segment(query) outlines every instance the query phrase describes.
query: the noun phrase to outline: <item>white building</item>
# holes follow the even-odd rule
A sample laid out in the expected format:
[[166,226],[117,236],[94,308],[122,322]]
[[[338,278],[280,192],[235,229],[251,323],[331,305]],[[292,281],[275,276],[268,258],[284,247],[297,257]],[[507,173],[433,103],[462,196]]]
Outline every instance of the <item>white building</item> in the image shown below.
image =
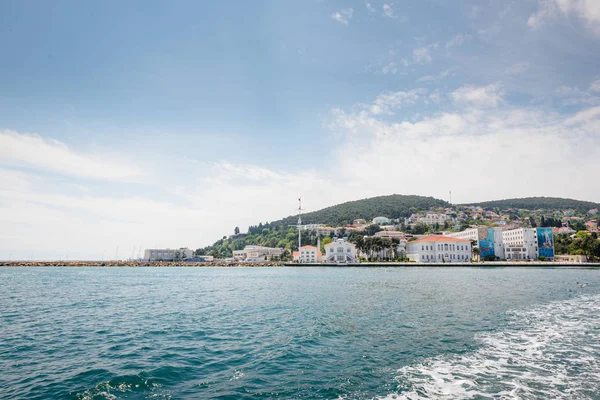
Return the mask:
[[255,262],[270,261],[274,257],[280,257],[285,250],[282,248],[274,248],[259,246],[252,245],[248,245],[242,250],[237,250],[233,251],[233,257],[236,261],[247,262]]
[[338,239],[336,238],[333,242],[325,245],[325,259],[327,263],[334,263],[338,264],[351,263],[357,263],[356,254],[356,248],[354,244],[348,242],[344,239]]
[[431,235],[414,241],[408,242],[406,247],[407,257],[412,261],[427,263],[435,262],[440,263],[444,262],[449,263],[463,263],[471,261],[471,240],[455,238],[441,235]]
[[554,244],[552,228],[523,228],[503,231],[503,240],[505,248],[506,260],[538,260],[541,255],[551,261],[554,257]]
[[503,240],[505,245],[506,259],[509,260],[538,260],[538,246],[536,233],[534,228],[521,228],[519,229],[508,230],[503,232]]
[[176,260],[181,260],[193,257],[193,251],[188,248],[182,248],[178,249],[146,249],[144,252],[144,259],[148,261],[161,260],[169,261]]
[[470,228],[460,232],[452,233],[448,233],[447,236],[471,241],[476,243],[475,247],[479,248],[481,259],[492,256],[502,261],[505,257],[503,238],[503,232],[501,228],[477,227],[479,228]]
[[375,217],[372,221],[373,224],[384,225],[389,224],[392,222],[389,218],[381,216],[377,217]]
[[444,214],[434,213],[429,213],[422,217],[418,218],[417,221],[424,224],[429,225],[435,225],[436,223],[439,225],[443,225],[446,221],[450,222],[452,219],[452,217],[448,215]]
[[295,262],[304,263],[317,263],[321,261],[321,253],[316,246],[312,246],[307,245],[301,247],[299,251],[293,251],[293,258]]

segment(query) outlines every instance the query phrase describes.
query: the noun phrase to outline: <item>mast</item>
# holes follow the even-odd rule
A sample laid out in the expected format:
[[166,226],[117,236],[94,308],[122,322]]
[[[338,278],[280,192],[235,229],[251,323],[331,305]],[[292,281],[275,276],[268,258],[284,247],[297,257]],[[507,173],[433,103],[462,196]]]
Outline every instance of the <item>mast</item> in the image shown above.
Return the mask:
[[301,198],[298,198],[299,205],[298,208],[298,242],[299,246],[298,250],[300,253],[301,243],[301,222],[302,224],[301,217],[301,210],[302,212],[301,203]]

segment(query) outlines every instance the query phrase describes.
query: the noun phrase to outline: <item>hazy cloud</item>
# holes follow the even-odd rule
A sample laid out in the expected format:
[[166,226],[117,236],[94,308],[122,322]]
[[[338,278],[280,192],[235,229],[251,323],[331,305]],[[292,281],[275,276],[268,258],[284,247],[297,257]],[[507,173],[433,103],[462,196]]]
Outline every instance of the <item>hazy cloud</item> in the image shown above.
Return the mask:
[[331,14],[331,18],[343,24],[347,25],[352,17],[353,13],[353,9],[352,8],[348,8]]
[[502,94],[497,85],[491,83],[490,85],[477,87],[475,86],[464,86],[451,93],[451,97],[455,102],[470,105],[477,107],[496,107],[502,100]]
[[123,181],[130,180],[141,175],[142,171],[134,165],[106,154],[87,154],[71,150],[65,143],[52,139],[45,139],[35,134],[25,134],[5,130],[0,132],[0,165],[21,166],[73,176],[112,181]]
[[588,28],[595,34],[600,35],[600,1],[594,0],[539,0],[537,11],[530,16],[527,22],[529,27],[533,29],[539,29],[550,20],[563,16],[574,16],[583,20]]
[[465,42],[466,41],[470,39],[469,35],[460,34],[456,34],[449,42],[447,42],[445,47],[448,49],[454,47],[458,47],[462,46]]
[[387,3],[386,2],[383,6],[383,11],[385,16],[392,18],[394,18],[395,17],[393,9],[391,5]]
[[413,50],[413,59],[415,63],[420,64],[426,64],[430,63],[433,59],[431,55],[431,50],[437,48],[439,44],[430,44],[430,45],[418,48]]

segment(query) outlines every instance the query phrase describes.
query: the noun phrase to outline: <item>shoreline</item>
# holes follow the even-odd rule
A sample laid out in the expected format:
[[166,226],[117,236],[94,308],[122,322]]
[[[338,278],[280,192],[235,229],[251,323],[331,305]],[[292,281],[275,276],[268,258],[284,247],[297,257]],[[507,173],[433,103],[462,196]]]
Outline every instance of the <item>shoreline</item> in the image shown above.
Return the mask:
[[369,262],[353,264],[332,264],[316,263],[306,264],[283,262],[236,263],[226,262],[152,262],[112,261],[71,261],[67,262],[63,261],[0,261],[0,267],[63,267],[67,268],[90,267],[184,267],[200,267],[247,268],[270,267],[325,267],[338,268],[371,267],[375,268],[386,267],[456,267],[485,268],[503,267],[550,268],[578,267],[583,268],[600,268],[600,263],[576,263],[531,261],[527,262],[508,262],[504,261],[461,263],[428,263],[406,262]]

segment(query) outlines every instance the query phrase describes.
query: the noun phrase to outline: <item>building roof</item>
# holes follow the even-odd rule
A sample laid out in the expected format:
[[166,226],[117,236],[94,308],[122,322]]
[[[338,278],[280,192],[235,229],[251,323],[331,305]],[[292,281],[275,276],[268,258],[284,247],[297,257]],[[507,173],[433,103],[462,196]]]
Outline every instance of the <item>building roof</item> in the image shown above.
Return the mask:
[[303,248],[316,249],[316,247],[314,246],[309,245],[305,245],[300,248]]
[[448,236],[440,235],[431,235],[411,242],[408,242],[410,243],[435,242],[457,242],[470,243],[471,241],[469,240],[456,238]]

